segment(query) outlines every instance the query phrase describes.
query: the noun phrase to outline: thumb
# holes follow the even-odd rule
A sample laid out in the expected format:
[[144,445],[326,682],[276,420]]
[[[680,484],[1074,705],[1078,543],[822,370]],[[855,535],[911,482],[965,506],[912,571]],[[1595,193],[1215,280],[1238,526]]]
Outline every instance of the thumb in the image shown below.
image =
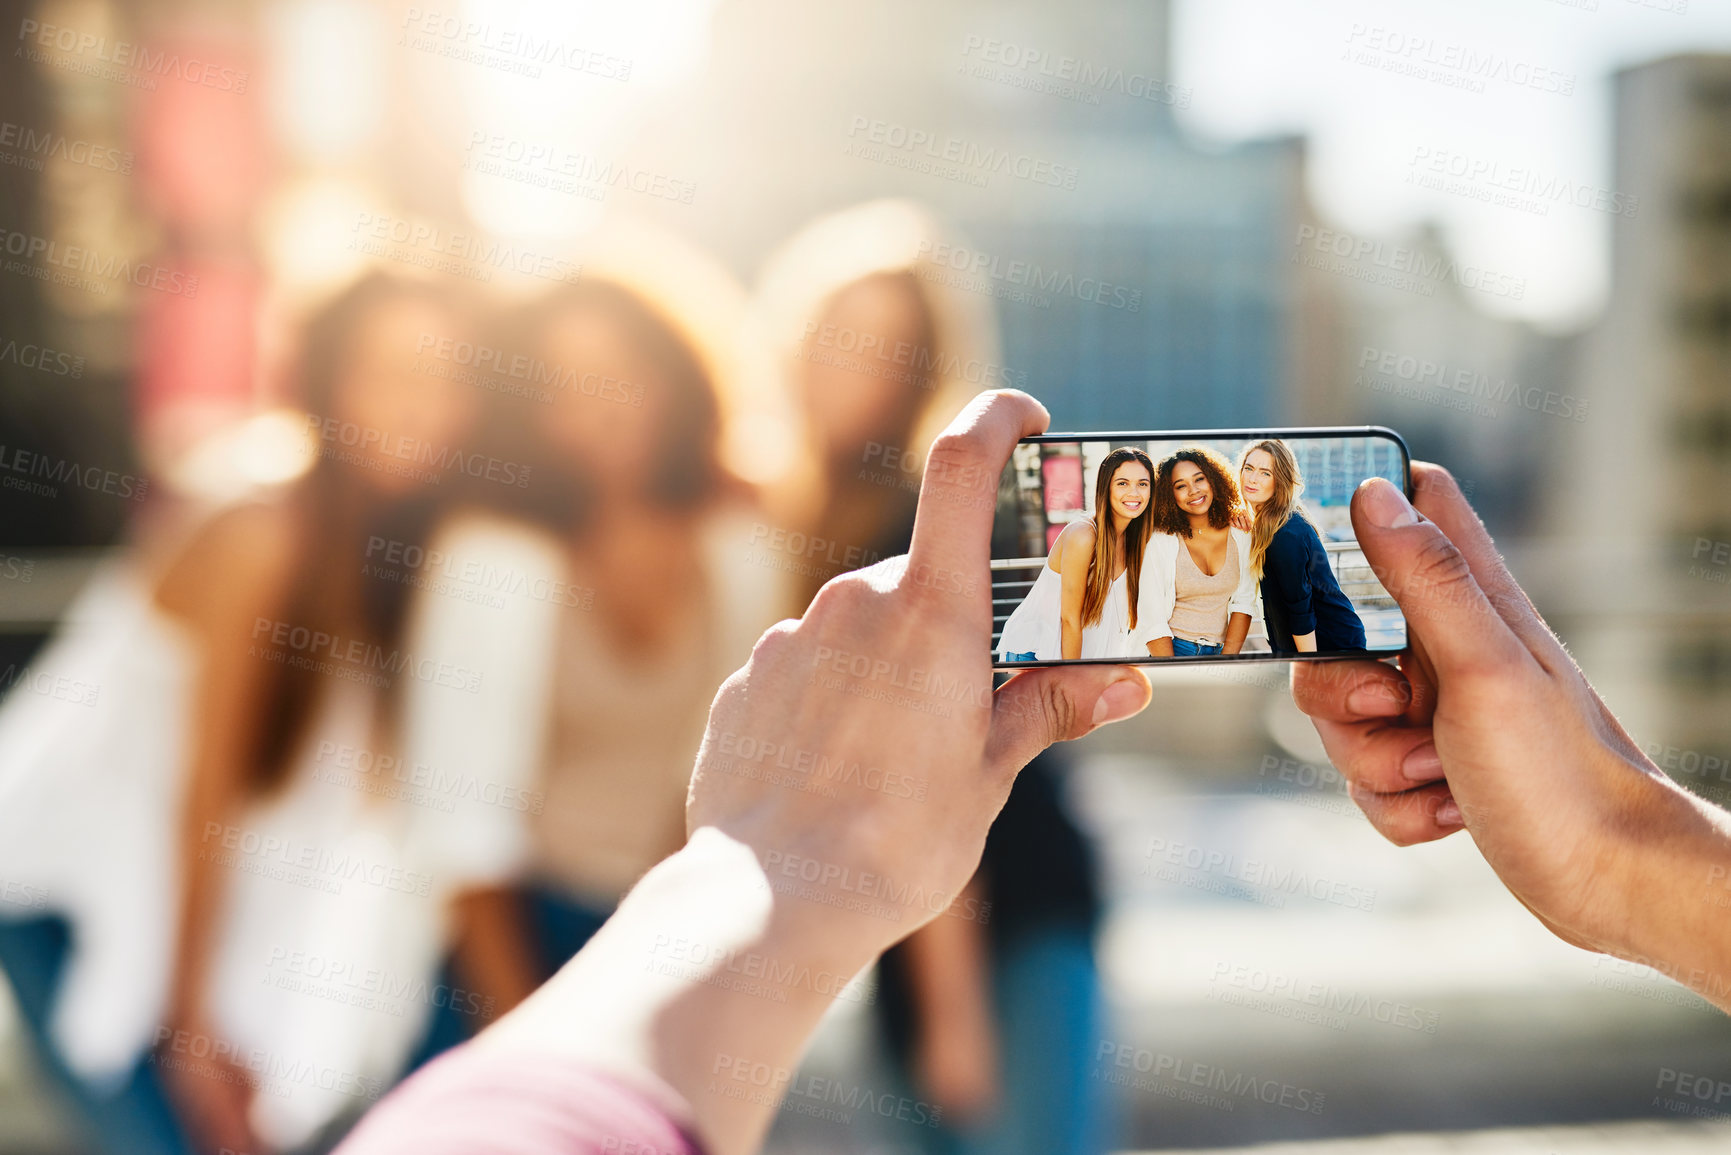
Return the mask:
[[1481,588],[1466,556],[1436,524],[1421,517],[1397,486],[1384,479],[1373,477],[1360,485],[1352,500],[1351,515],[1357,541],[1373,571],[1403,612],[1410,638],[1418,639],[1440,676],[1464,676],[1476,670],[1494,669],[1530,656]]
[[1146,676],[1135,667],[1079,665],[1052,667],[1018,673],[996,691],[985,755],[987,767],[1017,771],[1036,755],[1055,742],[1078,738],[1104,724],[1120,721],[1141,712],[1153,695]]

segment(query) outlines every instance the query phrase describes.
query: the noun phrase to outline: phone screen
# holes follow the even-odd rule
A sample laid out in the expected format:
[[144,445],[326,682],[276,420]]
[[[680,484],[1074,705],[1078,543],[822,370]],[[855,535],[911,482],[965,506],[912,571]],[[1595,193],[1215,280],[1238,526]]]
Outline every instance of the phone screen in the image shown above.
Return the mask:
[[1279,660],[1397,653],[1407,645],[1405,620],[1356,543],[1348,505],[1360,482],[1381,476],[1410,491],[1407,448],[1397,434],[1384,428],[1257,430],[1041,436],[1020,442],[999,483],[992,549],[993,654],[1000,668],[1071,661],[1131,662]]

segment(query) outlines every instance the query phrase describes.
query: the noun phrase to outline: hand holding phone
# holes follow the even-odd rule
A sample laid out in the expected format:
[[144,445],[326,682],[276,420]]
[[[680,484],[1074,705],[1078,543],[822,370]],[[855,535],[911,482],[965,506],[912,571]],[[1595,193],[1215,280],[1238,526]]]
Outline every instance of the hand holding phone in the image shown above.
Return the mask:
[[1613,716],[1507,569],[1483,525],[1445,469],[1418,462],[1416,500],[1411,504],[1390,485],[1366,484],[1352,505],[1362,541],[1413,622],[1412,647],[1398,663],[1352,662],[1293,670],[1293,698],[1314,721],[1331,759],[1351,785],[1351,796],[1377,830],[1399,846],[1431,841],[1465,828],[1507,888],[1551,930],[1569,943],[1650,965],[1726,1010],[1731,1010],[1731,856],[1731,816],[1673,783],[1646,757]]

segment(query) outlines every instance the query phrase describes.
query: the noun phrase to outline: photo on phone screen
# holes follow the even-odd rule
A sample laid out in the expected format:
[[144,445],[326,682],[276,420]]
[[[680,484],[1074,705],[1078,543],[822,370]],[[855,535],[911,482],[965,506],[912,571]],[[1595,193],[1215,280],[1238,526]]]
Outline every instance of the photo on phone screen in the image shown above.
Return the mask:
[[1381,476],[1409,491],[1408,452],[1398,434],[1374,426],[1343,429],[1249,430],[1041,436],[1019,443],[1000,481],[992,542],[993,656],[1000,668],[1077,661],[1128,662],[1270,660],[1395,653],[1406,646],[1405,620],[1357,546],[1348,510],[1359,483]]

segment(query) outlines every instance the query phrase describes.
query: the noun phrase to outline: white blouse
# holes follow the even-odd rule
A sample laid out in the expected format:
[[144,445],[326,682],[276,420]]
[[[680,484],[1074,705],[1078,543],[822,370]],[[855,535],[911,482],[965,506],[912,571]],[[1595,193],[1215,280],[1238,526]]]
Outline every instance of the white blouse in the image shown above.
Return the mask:
[[[462,995],[438,984],[450,900],[464,889],[506,882],[524,868],[529,852],[522,809],[531,795],[542,736],[537,700],[552,659],[554,609],[546,589],[516,579],[550,569],[549,551],[531,533],[491,520],[462,519],[441,530],[434,543],[444,557],[485,559],[485,572],[424,573],[402,644],[423,676],[403,673],[400,747],[386,749],[373,730],[376,690],[344,679],[327,682],[283,789],[250,802],[231,824],[203,832],[198,848],[220,868],[222,895],[205,995],[217,1027],[258,1081],[250,1122],[275,1148],[297,1147],[335,1117],[365,1106],[395,1079],[437,1005]],[[55,1048],[77,1075],[99,1084],[123,1076],[153,1042],[167,1002],[179,912],[181,815],[199,652],[182,628],[153,604],[148,582],[128,563],[107,568],[80,594],[65,624],[32,668],[42,693],[13,692],[0,709],[0,879],[33,902],[0,902],[0,919],[52,910],[72,922],[74,943],[49,1026]],[[446,679],[440,669],[479,676]]]
[[[1150,637],[1171,636],[1170,620],[1176,601],[1176,578],[1179,550],[1185,547],[1181,538],[1156,532],[1150,538],[1144,558],[1140,586],[1139,617],[1141,627],[1152,630]],[[1237,546],[1240,563],[1239,583],[1228,603],[1226,620],[1221,623],[1222,634],[1232,613],[1243,613],[1255,620],[1257,585],[1249,560],[1251,556],[1250,533],[1232,527],[1229,531]]]

